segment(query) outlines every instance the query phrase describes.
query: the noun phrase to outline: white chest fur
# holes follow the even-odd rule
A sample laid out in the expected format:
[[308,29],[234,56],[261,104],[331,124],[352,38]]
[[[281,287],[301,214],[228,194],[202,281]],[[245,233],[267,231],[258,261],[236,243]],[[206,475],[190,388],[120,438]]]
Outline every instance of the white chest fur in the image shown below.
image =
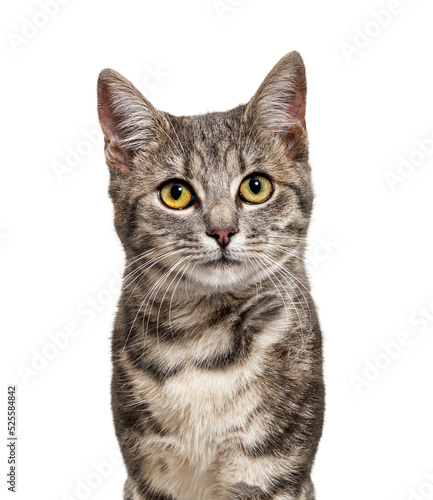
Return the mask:
[[[254,338],[247,358],[222,369],[209,370],[199,368],[193,363],[190,349],[176,349],[171,345],[157,347],[159,360],[183,361],[182,369],[162,383],[132,365],[127,354],[123,353],[123,365],[127,368],[134,392],[132,398],[137,403],[144,401],[162,429],[167,431],[164,436],[156,435],[143,436],[140,445],[152,482],[173,493],[178,500],[196,498],[214,500],[221,497],[216,489],[224,487],[218,479],[219,462],[237,436],[245,432],[251,415],[260,403],[263,395],[262,380],[266,367],[269,363],[270,349],[275,342],[281,341],[287,324],[283,321],[276,321]],[[224,346],[226,339],[222,332],[213,332],[213,342],[205,341],[194,353],[208,349],[217,342]]]

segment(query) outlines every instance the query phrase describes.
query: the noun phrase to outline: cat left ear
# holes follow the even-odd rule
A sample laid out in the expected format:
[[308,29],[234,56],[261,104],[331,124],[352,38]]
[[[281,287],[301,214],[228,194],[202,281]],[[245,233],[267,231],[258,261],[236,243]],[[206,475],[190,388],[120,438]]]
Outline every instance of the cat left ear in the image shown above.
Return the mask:
[[105,137],[105,152],[108,165],[116,172],[126,176],[130,174],[133,169],[133,160],[136,154],[156,140],[156,131],[163,120],[162,113],[154,108],[130,82],[114,70],[106,69],[100,73],[97,86],[98,96],[98,112],[100,124]]
[[307,90],[305,68],[302,58],[298,52],[294,51],[283,57],[273,68],[247,106],[246,116],[252,127],[262,127],[277,135],[286,147],[290,157],[296,157],[307,144],[307,138],[305,118],[306,110],[306,94]]

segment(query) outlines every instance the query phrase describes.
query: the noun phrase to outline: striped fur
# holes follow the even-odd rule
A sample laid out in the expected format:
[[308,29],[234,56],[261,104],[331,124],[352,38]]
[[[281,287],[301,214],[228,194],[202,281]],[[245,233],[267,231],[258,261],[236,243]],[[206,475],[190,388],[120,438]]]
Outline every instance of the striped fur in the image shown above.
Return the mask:
[[[98,110],[106,141],[106,156],[111,176],[110,193],[115,209],[115,225],[125,250],[127,262],[112,341],[112,406],[116,431],[128,472],[124,500],[314,500],[314,491],[310,475],[322,428],[324,404],[321,333],[304,266],[305,241],[313,202],[305,124],[306,83],[303,62],[296,52],[288,54],[275,66],[251,101],[230,111],[190,117],[177,117],[156,110],[127,80],[112,70],[103,70],[98,83]],[[199,202],[184,210],[171,210],[158,197],[159,186],[169,179],[183,179],[194,188]],[[252,172],[264,173],[271,179],[275,190],[267,202],[250,206],[239,199],[240,182]],[[238,230],[224,250],[206,233],[230,227]]]

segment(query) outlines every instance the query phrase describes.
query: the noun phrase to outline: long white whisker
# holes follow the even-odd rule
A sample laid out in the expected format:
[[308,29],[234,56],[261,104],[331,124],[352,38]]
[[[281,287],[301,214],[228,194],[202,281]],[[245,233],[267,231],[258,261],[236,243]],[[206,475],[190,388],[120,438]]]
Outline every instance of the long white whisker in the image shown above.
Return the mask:
[[148,250],[144,252],[135,258],[129,261],[127,265],[126,264],[125,269],[129,267],[140,260],[158,249],[171,245],[178,242],[166,242],[166,243],[159,245]]
[[[298,318],[299,324],[300,325],[302,325],[302,321],[297,308],[290,295],[286,288],[284,286],[273,271],[271,271],[272,274],[279,283],[283,289],[286,293]],[[303,350],[304,346],[304,339],[303,332],[302,334],[301,343],[301,350]],[[267,256],[261,255],[259,254],[261,258],[265,258],[268,262],[272,262],[269,260]],[[283,301],[286,309],[286,313],[288,316],[288,313],[286,305],[284,301],[283,299]],[[270,276],[269,272],[268,270],[268,275],[269,279],[273,282],[271,277]],[[286,282],[290,285],[291,289],[293,293],[293,289],[290,283],[288,283],[286,278]],[[274,285],[280,294],[281,298],[282,298],[281,294],[275,284]],[[287,315],[287,320],[289,324],[289,318]],[[279,264],[275,262],[274,260],[274,263]],[[261,265],[260,261],[259,264]],[[305,310],[304,313],[305,315]],[[301,331],[302,332],[302,328]]]
[[[164,299],[170,287],[175,280],[176,278],[184,268],[184,266],[182,266],[177,272],[167,287],[161,300],[160,305],[158,311],[156,325],[157,331],[158,329],[159,321],[161,309]],[[181,263],[188,259],[188,255],[187,257],[184,257],[181,261]],[[191,261],[192,257],[189,257],[189,262]]]
[[[178,249],[176,250],[171,250],[157,257],[153,258],[140,266],[130,273],[124,278],[124,289],[125,289],[132,285],[133,282],[144,275],[144,270],[148,270],[159,262],[168,257],[175,255],[184,249]],[[135,278],[127,282],[127,280],[131,278],[134,274],[138,274]]]
[[[138,316],[150,292],[150,290],[145,296],[139,307],[135,316],[132,324],[128,333],[123,350],[124,350],[131,334]],[[159,262],[159,260],[158,261],[153,263],[147,270],[148,270]],[[132,294],[128,297],[128,301],[130,298]],[[166,255],[165,254],[163,258],[166,257]],[[151,290],[152,292],[153,288],[153,286]],[[180,251],[179,249],[177,252]],[[142,278],[144,275],[143,273]]]
[[[291,274],[292,278],[296,280],[297,282],[301,284],[304,289],[311,295],[311,293],[307,285],[304,284],[300,279],[285,268],[287,272],[288,272]],[[285,252],[284,251],[284,247],[280,247],[279,251]],[[276,253],[275,249],[274,252],[275,253]]]
[[[175,293],[177,288],[182,280],[183,277],[191,262],[191,259],[187,264],[173,290],[170,301],[169,306],[168,317],[168,321],[170,329],[172,330],[171,316],[172,304]],[[192,272],[197,264],[197,261],[196,263],[193,267]]]
[[[294,275],[292,275],[281,263],[266,255],[261,256],[268,261],[278,266],[280,269],[286,282],[294,293],[294,290],[292,284],[298,289],[302,296],[307,307],[310,322],[311,324],[311,312],[308,301],[302,290],[293,279]],[[301,305],[304,315],[305,313],[304,307],[301,302]]]
[[[267,273],[259,258],[257,258],[256,261],[266,274],[269,279],[274,286],[280,296],[281,299],[285,309],[286,313],[287,322],[289,323],[289,314],[288,310],[287,305],[279,289],[275,283],[272,279],[268,269]],[[275,275],[271,270],[272,276],[277,277]],[[261,257],[259,254],[258,255]]]
[[[147,320],[146,329],[144,335],[146,339],[149,326],[150,319],[153,306],[158,293],[161,288],[170,275],[176,268],[184,259],[178,259],[175,264],[170,267],[165,273],[157,282],[153,289],[155,290],[151,294],[146,305],[143,315],[143,327],[144,325],[144,319],[146,316],[147,308],[152,297],[154,295],[152,302],[149,308],[148,318]],[[156,336],[158,348],[159,349],[158,327],[156,330]],[[158,286],[155,288],[156,284]]]

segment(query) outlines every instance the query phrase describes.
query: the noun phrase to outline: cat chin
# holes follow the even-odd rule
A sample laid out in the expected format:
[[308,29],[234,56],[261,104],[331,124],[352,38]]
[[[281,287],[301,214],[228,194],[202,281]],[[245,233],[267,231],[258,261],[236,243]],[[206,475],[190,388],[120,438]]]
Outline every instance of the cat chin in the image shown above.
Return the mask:
[[207,293],[223,292],[232,291],[245,288],[251,285],[251,275],[253,270],[238,262],[228,261],[223,262],[218,261],[197,266],[190,278],[194,282],[200,286],[200,292]]

